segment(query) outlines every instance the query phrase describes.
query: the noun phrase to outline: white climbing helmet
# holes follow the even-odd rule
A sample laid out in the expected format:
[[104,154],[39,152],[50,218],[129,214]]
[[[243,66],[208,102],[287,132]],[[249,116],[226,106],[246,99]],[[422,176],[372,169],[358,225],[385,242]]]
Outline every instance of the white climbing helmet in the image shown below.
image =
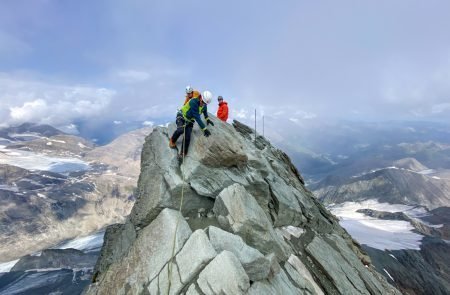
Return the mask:
[[202,99],[204,103],[209,104],[211,101],[213,96],[211,92],[207,90],[205,91],[204,91],[202,95]]
[[188,94],[189,94],[193,92],[193,88],[189,85],[187,86],[186,86],[185,90],[187,95]]

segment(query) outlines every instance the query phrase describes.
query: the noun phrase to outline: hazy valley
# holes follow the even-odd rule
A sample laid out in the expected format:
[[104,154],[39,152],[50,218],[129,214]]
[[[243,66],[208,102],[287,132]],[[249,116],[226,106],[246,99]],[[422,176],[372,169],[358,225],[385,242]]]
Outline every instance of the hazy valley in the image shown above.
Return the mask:
[[[340,223],[362,246],[372,259],[379,272],[385,275],[388,280],[406,294],[446,294],[450,288],[450,270],[448,266],[450,261],[449,222],[447,215],[450,211],[450,136],[449,129],[442,125],[429,123],[420,124],[396,123],[385,123],[338,126],[325,134],[325,141],[336,140],[335,144],[323,145],[316,149],[325,153],[316,155],[293,152],[292,157],[300,168],[304,162],[306,169],[301,170],[307,175],[308,188],[324,203],[331,212],[340,218]],[[344,128],[349,131],[341,133]]]
[[49,247],[63,240],[85,235],[98,230],[109,224],[121,221],[129,212],[134,202],[134,191],[139,173],[140,153],[145,136],[150,132],[152,128],[142,129],[123,135],[107,145],[98,147],[82,138],[62,133],[49,126],[36,126],[27,124],[18,128],[1,130],[0,169],[0,218],[1,263],[16,259],[26,254]]

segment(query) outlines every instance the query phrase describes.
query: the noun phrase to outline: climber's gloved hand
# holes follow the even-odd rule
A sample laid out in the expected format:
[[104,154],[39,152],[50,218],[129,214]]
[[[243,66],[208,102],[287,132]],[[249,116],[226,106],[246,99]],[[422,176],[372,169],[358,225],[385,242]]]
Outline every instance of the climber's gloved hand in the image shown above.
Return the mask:
[[209,137],[211,134],[211,132],[207,129],[205,128],[203,131],[205,137]]
[[211,125],[214,126],[214,124],[209,118],[205,121],[207,121],[207,125]]

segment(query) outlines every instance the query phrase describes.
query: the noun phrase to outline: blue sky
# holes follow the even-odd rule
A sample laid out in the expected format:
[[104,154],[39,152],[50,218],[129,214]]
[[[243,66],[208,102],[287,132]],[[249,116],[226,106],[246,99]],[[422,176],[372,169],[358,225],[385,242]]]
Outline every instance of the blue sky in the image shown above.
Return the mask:
[[[155,121],[173,118],[176,109],[182,101],[184,88],[188,83],[201,90],[208,89],[228,100],[234,118],[250,118],[255,107],[261,115],[287,119],[300,124],[305,121],[336,119],[371,120],[434,120],[449,121],[450,115],[450,1],[394,1],[167,1],[107,1],[5,0],[0,3],[0,124],[5,125],[30,121],[64,126],[80,120],[128,121]],[[217,110],[214,103],[209,111]]]

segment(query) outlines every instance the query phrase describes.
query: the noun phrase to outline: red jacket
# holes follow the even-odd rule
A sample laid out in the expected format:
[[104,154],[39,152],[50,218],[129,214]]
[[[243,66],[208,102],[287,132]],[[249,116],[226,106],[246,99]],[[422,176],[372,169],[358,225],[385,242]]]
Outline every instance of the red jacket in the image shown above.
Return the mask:
[[219,107],[217,113],[217,117],[221,120],[225,122],[227,121],[228,117],[228,107],[227,102],[223,101],[220,104],[219,102]]

